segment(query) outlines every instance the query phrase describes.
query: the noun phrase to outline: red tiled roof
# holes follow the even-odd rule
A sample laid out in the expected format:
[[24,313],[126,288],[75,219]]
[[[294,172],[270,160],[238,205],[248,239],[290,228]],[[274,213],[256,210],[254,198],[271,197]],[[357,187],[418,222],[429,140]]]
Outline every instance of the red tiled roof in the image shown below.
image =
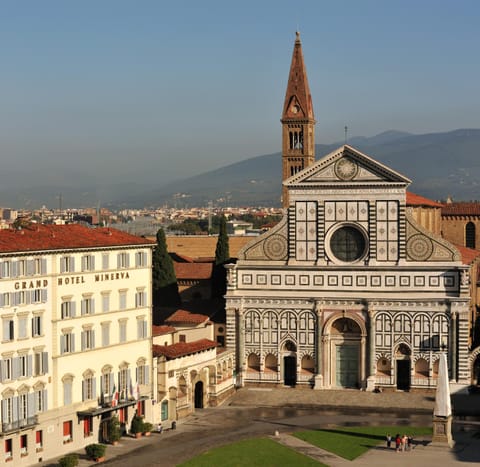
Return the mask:
[[174,327],[166,325],[152,325],[152,336],[158,336],[167,334],[173,332],[175,332],[176,329]]
[[152,345],[153,352],[153,356],[156,357],[163,355],[170,359],[180,357],[202,351],[211,349],[217,347],[217,343],[208,339],[202,339],[195,341],[187,343],[188,342],[181,342],[165,346],[163,345]]
[[455,244],[455,246],[459,251],[461,255],[463,264],[471,264],[479,255],[480,257],[480,251]]
[[406,202],[407,206],[423,206],[436,207],[440,207],[440,208],[444,206],[443,204],[429,199],[413,193],[408,191],[406,193]]
[[209,319],[209,317],[205,315],[200,314],[196,314],[188,312],[189,311],[179,309],[176,311],[164,321],[169,323],[192,324],[199,324],[203,323]]
[[467,215],[480,216],[480,202],[453,202],[451,203],[447,203],[443,206],[442,211],[442,216],[455,215]]
[[137,245],[154,245],[153,241],[114,229],[110,228],[91,228],[78,224],[56,225],[30,224],[29,226],[18,230],[14,229],[8,229],[0,230],[0,253],[5,252],[16,252],[69,249],[80,248],[105,247]]
[[204,279],[206,280],[211,278],[213,269],[213,263],[182,263],[174,262],[174,268],[177,280],[188,279],[195,279],[199,280]]

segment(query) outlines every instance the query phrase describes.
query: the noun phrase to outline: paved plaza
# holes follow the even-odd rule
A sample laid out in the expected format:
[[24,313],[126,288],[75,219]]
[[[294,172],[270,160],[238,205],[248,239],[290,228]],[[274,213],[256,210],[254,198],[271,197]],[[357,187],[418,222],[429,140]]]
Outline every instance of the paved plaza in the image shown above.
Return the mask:
[[[243,439],[259,436],[268,436],[331,467],[385,467],[416,466],[420,467],[457,466],[478,466],[480,462],[480,438],[474,436],[480,432],[480,425],[467,417],[454,423],[454,438],[456,442],[454,449],[433,445],[428,437],[416,439],[412,451],[400,453],[381,445],[353,461],[343,459],[291,436],[293,432],[302,429],[342,427],[365,425],[389,425],[398,426],[401,433],[401,426],[425,426],[431,424],[434,401],[434,394],[393,392],[376,394],[359,391],[317,391],[302,389],[284,389],[242,388],[221,407],[204,409],[178,422],[176,430],[167,430],[160,434],[154,433],[151,437],[138,439],[123,437],[118,445],[107,447],[107,460],[104,465],[120,467],[139,466],[174,466],[212,448]],[[480,413],[480,396],[465,396],[453,399],[453,406],[464,412]],[[80,452],[80,467],[95,465],[84,457],[84,452]],[[40,464],[44,466],[56,465],[54,462]]]

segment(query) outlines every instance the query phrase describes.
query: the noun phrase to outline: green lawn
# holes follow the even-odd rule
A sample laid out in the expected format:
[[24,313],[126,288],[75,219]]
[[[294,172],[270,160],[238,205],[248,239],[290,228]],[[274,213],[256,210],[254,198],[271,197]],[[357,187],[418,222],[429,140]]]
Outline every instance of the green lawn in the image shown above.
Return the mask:
[[213,467],[211,466],[233,467],[248,466],[257,467],[300,466],[304,466],[327,467],[322,464],[310,458],[296,452],[268,438],[256,438],[238,442],[208,451],[186,462],[178,465],[182,467],[198,466]]
[[[324,429],[295,432],[293,435],[309,443],[349,460],[353,460],[367,451],[371,448],[386,442],[386,436],[388,432],[393,437],[398,433],[401,435],[406,434],[415,437],[421,435],[430,435],[433,430],[429,427],[415,427],[398,426],[394,427],[341,427],[334,429]],[[391,446],[395,445],[393,438]]]

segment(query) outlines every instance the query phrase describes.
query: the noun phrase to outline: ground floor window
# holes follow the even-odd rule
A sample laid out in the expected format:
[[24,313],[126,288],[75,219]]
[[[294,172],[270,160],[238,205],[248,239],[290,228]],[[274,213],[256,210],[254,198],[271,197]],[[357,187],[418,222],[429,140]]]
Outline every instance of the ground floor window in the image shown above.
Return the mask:
[[5,460],[8,460],[12,458],[12,439],[6,439],[4,443]]
[[28,453],[28,443],[27,434],[24,434],[20,436],[20,450],[21,456],[26,456]]
[[161,420],[163,421],[168,419],[168,401],[163,401],[161,405]]
[[42,430],[38,430],[37,432],[36,430],[36,448],[37,452],[41,450],[43,447],[43,432]]
[[143,401],[139,401],[137,404],[137,415],[140,416],[144,416],[145,412],[145,402]]
[[72,421],[66,421],[64,422],[63,423],[63,444],[71,442],[73,440],[72,433]]
[[93,418],[91,417],[85,417],[83,421],[84,437],[88,437],[93,435]]

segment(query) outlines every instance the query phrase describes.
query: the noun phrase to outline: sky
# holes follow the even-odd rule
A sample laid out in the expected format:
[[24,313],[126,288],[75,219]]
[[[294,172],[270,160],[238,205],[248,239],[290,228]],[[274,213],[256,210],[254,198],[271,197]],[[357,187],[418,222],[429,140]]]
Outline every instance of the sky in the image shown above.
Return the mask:
[[[300,31],[316,119],[316,143],[343,141],[345,124],[351,136],[370,136],[392,129],[416,133],[439,132],[462,128],[480,128],[480,27],[480,3],[476,0],[355,0],[237,1],[57,0],[3,0],[0,18],[1,67],[0,144],[4,170],[19,168],[27,172],[55,174],[68,169],[94,168],[97,173],[120,178],[142,173],[146,182],[185,178],[255,156],[281,151],[281,115],[296,30]],[[147,170],[161,161],[161,170]]]

